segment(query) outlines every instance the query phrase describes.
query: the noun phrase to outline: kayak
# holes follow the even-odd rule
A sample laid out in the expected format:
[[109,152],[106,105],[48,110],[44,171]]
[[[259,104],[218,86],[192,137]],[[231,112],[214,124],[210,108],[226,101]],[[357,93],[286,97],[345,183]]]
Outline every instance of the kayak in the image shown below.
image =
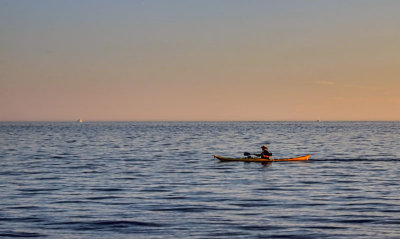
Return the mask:
[[272,162],[291,161],[306,161],[309,159],[310,155],[300,156],[302,157],[291,158],[281,159],[277,159],[269,158],[271,159],[257,158],[250,157],[242,158],[231,158],[214,155],[214,157],[218,159],[222,162],[234,161],[253,162]]

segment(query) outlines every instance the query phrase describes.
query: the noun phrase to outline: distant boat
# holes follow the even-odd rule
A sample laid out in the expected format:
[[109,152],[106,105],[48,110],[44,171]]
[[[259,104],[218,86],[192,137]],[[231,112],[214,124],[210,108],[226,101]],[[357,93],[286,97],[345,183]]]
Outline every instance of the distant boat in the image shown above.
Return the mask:
[[83,123],[83,120],[82,119],[78,119],[77,122],[79,123]]

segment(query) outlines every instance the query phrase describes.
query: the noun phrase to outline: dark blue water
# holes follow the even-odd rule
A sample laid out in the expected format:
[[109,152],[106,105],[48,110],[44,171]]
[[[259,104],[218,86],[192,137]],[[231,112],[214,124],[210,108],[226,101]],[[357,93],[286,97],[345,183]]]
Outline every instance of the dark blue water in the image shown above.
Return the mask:
[[[400,122],[152,122],[116,123],[0,123],[0,237],[98,238],[400,238]],[[213,154],[241,157],[244,151],[258,152],[262,144],[267,144],[276,158],[284,158],[308,154],[312,155],[309,162],[277,162],[267,166],[261,164],[240,162],[220,163],[213,158]]]

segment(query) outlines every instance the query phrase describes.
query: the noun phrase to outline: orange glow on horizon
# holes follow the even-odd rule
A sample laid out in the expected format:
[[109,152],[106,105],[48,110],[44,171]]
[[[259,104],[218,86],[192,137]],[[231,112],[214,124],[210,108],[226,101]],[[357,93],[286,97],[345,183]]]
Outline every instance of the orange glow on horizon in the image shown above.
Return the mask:
[[241,3],[234,4],[229,1],[186,3],[176,6],[156,2],[132,3],[119,2],[111,7],[101,0],[98,4],[85,3],[81,6],[60,1],[52,4],[18,2],[0,3],[0,34],[2,38],[0,48],[0,121],[74,121],[80,118],[86,121],[179,120],[258,120],[262,121],[293,120],[400,120],[400,52],[397,47],[400,36],[398,29],[400,2],[371,2],[367,5],[354,0],[349,3],[333,2],[299,2],[295,4],[276,1]]

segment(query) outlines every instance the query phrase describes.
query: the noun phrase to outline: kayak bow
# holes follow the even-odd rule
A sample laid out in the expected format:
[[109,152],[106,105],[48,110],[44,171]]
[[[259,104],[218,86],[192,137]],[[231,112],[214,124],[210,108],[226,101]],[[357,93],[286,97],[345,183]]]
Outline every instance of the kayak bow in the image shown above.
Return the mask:
[[234,161],[253,162],[271,162],[290,161],[306,161],[309,159],[310,155],[300,156],[302,157],[291,158],[281,159],[277,159],[269,158],[271,159],[257,158],[251,158],[253,157],[245,158],[229,158],[216,155],[213,156],[222,162]]

